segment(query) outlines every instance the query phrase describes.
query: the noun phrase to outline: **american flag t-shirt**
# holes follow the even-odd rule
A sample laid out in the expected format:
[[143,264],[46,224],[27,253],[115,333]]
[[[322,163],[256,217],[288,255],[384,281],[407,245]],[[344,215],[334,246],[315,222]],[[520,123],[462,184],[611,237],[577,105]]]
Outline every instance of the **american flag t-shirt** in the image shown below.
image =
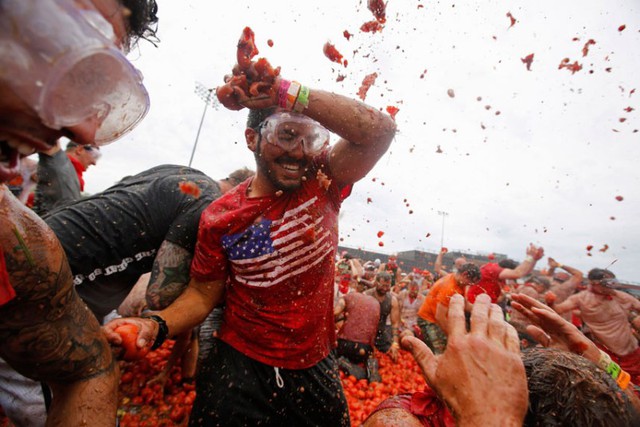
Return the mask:
[[318,264],[333,253],[330,232],[321,225],[324,218],[322,214],[315,216],[311,214],[311,209],[318,200],[318,196],[314,196],[300,205],[285,211],[282,217],[276,220],[262,218],[242,232],[222,237],[222,245],[228,257],[235,280],[245,285],[266,288],[284,282]]

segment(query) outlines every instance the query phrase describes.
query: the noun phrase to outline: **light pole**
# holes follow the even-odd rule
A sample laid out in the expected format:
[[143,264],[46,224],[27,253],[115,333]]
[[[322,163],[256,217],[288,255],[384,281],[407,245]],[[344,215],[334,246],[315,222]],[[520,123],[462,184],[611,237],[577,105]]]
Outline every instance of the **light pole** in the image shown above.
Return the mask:
[[443,245],[444,239],[444,234],[445,218],[450,214],[444,211],[438,211],[438,215],[441,215],[442,217],[442,223],[441,242],[441,248],[444,247],[444,243]]
[[202,83],[196,82],[195,92],[201,99],[205,101],[205,105],[197,132],[196,138],[194,144],[188,166],[191,167],[192,163],[195,153],[201,130],[204,120],[206,114],[207,108],[210,104],[213,108],[217,105],[217,101],[213,95],[214,88],[206,88]]

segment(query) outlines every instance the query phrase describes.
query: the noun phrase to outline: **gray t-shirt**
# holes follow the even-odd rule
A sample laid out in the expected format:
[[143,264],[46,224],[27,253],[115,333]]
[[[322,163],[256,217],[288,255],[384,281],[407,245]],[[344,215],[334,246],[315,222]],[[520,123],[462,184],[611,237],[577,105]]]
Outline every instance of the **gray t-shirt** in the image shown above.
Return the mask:
[[60,150],[51,156],[39,152],[39,159],[37,171],[38,181],[35,191],[34,210],[38,215],[42,216],[56,208],[66,205],[81,198],[81,194],[80,183],[76,171],[64,150]]

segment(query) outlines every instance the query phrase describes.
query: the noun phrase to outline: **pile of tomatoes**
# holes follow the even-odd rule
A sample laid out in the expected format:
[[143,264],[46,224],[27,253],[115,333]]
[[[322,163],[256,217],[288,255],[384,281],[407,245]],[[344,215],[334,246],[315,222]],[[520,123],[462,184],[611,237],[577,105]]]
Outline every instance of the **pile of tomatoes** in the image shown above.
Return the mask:
[[[159,349],[149,352],[143,359],[130,362],[120,361],[121,376],[118,415],[121,427],[133,427],[186,426],[196,393],[194,383],[183,381],[179,364],[173,368],[168,377],[163,392],[161,384],[153,384],[149,381],[161,372],[169,357],[173,344],[173,340],[167,340]],[[386,354],[377,353],[381,382],[370,383],[366,380],[358,380],[354,377],[341,374],[341,376],[353,426],[359,426],[373,409],[384,399],[393,395],[421,390],[425,387],[425,382],[415,362],[409,353],[401,350],[397,361],[393,362]],[[0,407],[0,427],[7,427],[8,423]]]

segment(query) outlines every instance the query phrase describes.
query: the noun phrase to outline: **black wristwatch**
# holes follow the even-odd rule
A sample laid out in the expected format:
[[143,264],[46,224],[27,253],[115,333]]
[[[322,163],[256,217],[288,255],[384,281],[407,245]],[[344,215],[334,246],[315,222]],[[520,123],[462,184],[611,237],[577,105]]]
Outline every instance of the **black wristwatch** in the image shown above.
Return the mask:
[[168,335],[168,327],[164,319],[158,315],[154,314],[150,315],[144,315],[141,317],[150,319],[154,321],[158,324],[159,328],[157,333],[156,338],[151,348],[152,351],[160,347],[166,339]]

